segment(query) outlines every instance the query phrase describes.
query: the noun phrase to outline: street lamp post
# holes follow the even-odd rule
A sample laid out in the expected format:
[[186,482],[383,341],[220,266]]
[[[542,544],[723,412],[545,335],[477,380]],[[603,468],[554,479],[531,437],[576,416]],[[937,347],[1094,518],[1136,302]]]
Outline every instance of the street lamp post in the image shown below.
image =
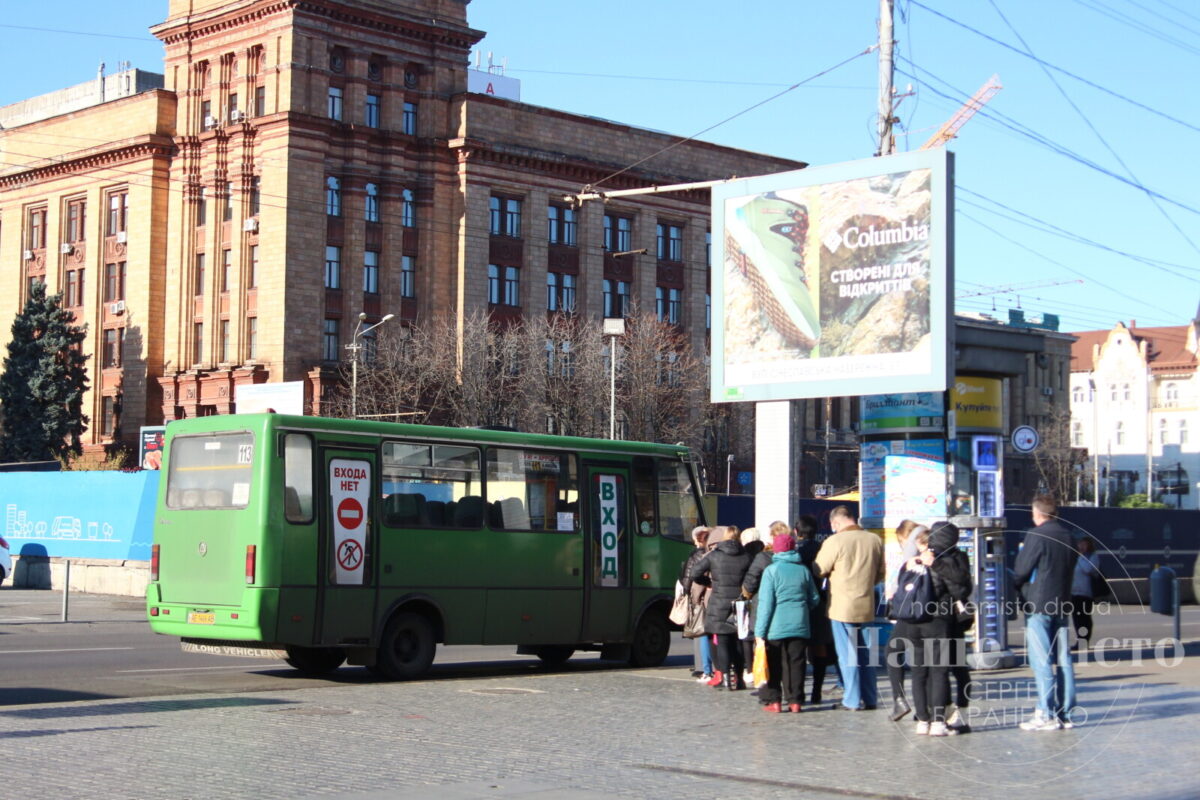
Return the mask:
[[625,334],[625,320],[623,316],[616,318],[605,318],[603,322],[603,335],[608,336],[610,341],[610,440],[615,439],[615,384],[616,362],[616,344],[617,338]]
[[352,419],[357,419],[357,376],[359,357],[359,353],[362,348],[360,341],[361,337],[392,319],[395,315],[389,313],[378,322],[363,329],[363,324],[367,316],[365,312],[359,312],[358,321],[350,343],[346,344],[345,348],[351,352],[352,362]]

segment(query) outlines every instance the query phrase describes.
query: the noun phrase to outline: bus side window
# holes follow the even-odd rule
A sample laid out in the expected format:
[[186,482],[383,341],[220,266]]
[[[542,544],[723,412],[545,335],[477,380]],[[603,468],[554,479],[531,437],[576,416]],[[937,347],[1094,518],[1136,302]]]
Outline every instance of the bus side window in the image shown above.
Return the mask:
[[689,541],[691,530],[700,523],[700,511],[691,478],[691,473],[684,461],[659,458],[657,465],[657,483],[658,505],[660,516],[661,533],[664,537],[684,542]]
[[647,456],[635,456],[633,459],[632,482],[636,512],[637,516],[635,528],[639,535],[648,536],[655,535],[657,531],[655,502],[656,489],[653,460]]
[[285,517],[288,522],[299,523],[311,522],[313,515],[313,446],[311,438],[305,434],[291,433],[284,436],[284,507]]

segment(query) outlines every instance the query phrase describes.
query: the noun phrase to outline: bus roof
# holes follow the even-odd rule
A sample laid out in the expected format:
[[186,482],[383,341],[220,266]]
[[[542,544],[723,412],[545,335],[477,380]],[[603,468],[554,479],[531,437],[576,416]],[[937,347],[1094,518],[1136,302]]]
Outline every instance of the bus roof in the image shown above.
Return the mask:
[[686,458],[690,452],[687,446],[530,433],[482,428],[462,428],[310,416],[257,413],[253,414],[215,415],[168,422],[166,430],[167,438],[182,434],[211,433],[230,430],[285,429],[326,432],[340,435],[382,437],[413,437],[577,450]]

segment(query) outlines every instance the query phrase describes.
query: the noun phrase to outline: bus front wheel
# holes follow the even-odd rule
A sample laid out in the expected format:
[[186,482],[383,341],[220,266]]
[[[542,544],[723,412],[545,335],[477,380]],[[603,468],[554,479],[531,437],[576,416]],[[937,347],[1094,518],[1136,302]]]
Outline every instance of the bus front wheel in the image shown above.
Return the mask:
[[649,610],[641,617],[635,631],[630,653],[629,662],[634,667],[649,667],[662,665],[667,656],[671,645],[670,633],[666,616],[659,611]]
[[312,648],[288,646],[286,650],[287,654],[286,663],[301,672],[311,675],[325,675],[337,669],[345,660],[346,656],[344,650],[337,648]]
[[376,672],[391,680],[408,680],[418,678],[428,670],[434,658],[436,645],[433,627],[426,617],[416,613],[406,612],[396,615],[386,626],[377,653]]

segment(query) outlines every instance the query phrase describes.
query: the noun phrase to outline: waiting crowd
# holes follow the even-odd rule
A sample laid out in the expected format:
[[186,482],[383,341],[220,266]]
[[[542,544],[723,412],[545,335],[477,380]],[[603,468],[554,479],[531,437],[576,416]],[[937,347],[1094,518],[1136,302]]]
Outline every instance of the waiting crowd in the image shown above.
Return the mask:
[[[821,704],[827,667],[834,666],[842,696],[832,710],[871,711],[879,704],[873,643],[890,626],[884,661],[892,695],[890,719],[897,722],[912,713],[917,735],[946,736],[969,732],[966,710],[973,695],[965,637],[974,621],[972,573],[968,557],[958,546],[959,528],[946,521],[927,527],[906,520],[886,548],[880,536],[859,527],[848,507],[838,506],[830,512],[831,535],[818,544],[816,518],[805,515],[793,527],[776,520],[765,535],[753,527],[742,531],[733,526],[697,527],[692,534],[696,547],[681,567],[676,620],[695,643],[695,678],[710,688],[737,691],[752,685],[766,713],[801,712],[806,704]],[[1054,500],[1042,495],[1033,502],[1034,524],[1015,562],[1015,584],[1025,603],[1027,652],[1037,688],[1038,708],[1020,727],[1024,730],[1056,730],[1074,727],[1075,690],[1067,621],[1072,615],[1081,645],[1091,637],[1091,603],[1099,573],[1090,540],[1078,545],[1057,518]],[[880,593],[890,625],[876,623]],[[805,693],[808,664],[812,666],[812,688]],[[905,690],[905,672],[910,673],[911,692]]]

